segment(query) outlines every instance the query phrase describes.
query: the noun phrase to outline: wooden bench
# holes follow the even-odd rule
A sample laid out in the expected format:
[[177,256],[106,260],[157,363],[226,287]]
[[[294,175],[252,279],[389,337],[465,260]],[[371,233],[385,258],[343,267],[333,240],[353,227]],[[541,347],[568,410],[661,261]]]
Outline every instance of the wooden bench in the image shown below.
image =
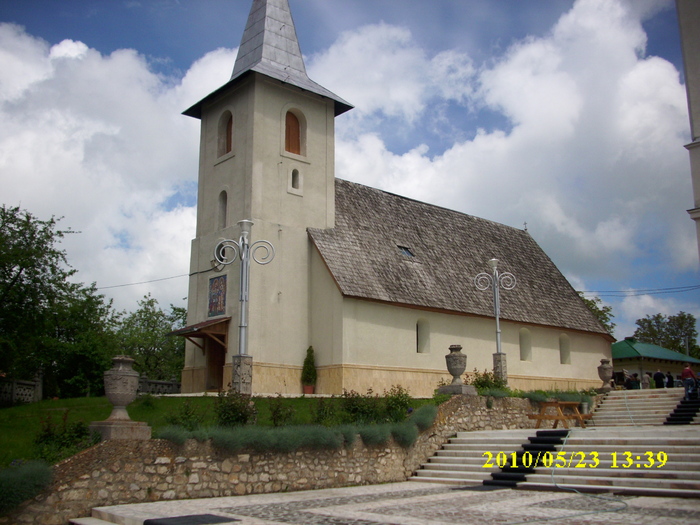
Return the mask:
[[[555,422],[552,428],[556,428],[561,421],[563,427],[569,429],[568,421],[578,421],[581,428],[586,428],[585,420],[592,418],[592,414],[580,414],[578,407],[580,403],[576,401],[554,401],[552,402],[545,402],[541,403],[541,409],[539,414],[529,414],[528,418],[538,420],[535,428],[539,428],[543,420]],[[546,414],[547,408],[555,408],[555,414]],[[565,414],[562,408],[571,408],[571,413]]]

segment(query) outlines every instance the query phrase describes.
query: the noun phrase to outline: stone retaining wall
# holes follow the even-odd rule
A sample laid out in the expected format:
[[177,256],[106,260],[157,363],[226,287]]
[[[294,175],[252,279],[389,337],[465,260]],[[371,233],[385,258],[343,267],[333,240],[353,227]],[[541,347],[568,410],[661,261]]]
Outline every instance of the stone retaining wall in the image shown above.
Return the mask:
[[353,446],[334,451],[300,451],[282,454],[248,452],[237,454],[228,454],[213,447],[210,442],[202,443],[190,440],[181,446],[163,440],[135,441],[105,441],[57,465],[53,484],[34,500],[25,503],[9,516],[0,518],[0,524],[34,523],[48,525],[64,525],[71,518],[89,516],[93,507],[164,500],[213,497],[302,490],[404,481],[458,431],[490,430],[533,428],[535,423],[526,416],[538,411],[540,407],[526,399],[511,398],[495,399],[480,397],[457,396],[440,406],[434,425],[421,434],[412,448],[404,449],[392,441],[382,446],[366,447],[358,436]]

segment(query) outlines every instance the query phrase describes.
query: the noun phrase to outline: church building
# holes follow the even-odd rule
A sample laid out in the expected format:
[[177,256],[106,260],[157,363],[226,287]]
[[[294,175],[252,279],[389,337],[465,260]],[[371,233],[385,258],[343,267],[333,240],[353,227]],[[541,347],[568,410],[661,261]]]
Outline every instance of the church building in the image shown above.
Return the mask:
[[[612,338],[528,232],[334,177],[334,118],[353,106],[308,78],[287,0],[254,0],[229,82],[183,112],[201,121],[196,239],[192,243],[187,327],[176,332],[187,340],[182,392],[214,391],[244,382],[251,393],[302,393],[301,368],[308,346],[314,349],[318,377],[316,393],[341,395],[344,390],[381,392],[396,384],[408,389],[412,396],[431,396],[441,380],[451,379],[444,361],[451,345],[461,345],[467,357],[467,371],[492,369],[497,336],[493,292],[475,287],[476,274],[489,271],[488,260],[497,259],[499,270],[515,275],[516,287],[500,291],[500,328],[509,386],[522,389],[562,389],[599,387],[597,368],[601,359],[610,359]],[[266,239],[274,248],[274,259],[263,266],[251,259],[246,321],[247,353],[239,356],[240,292],[239,263],[221,265],[214,252],[221,241],[241,237],[240,221],[251,220],[250,244]],[[252,375],[239,367],[252,366]]]

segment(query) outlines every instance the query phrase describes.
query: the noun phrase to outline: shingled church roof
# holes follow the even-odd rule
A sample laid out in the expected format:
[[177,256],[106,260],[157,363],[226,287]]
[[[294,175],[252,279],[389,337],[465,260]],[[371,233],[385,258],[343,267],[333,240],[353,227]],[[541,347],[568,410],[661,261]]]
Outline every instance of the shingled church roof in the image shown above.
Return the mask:
[[473,284],[476,274],[491,271],[486,262],[493,258],[499,259],[499,270],[516,275],[517,285],[513,290],[501,290],[501,318],[512,321],[608,335],[604,328],[549,258],[526,231],[525,231],[336,178],[336,223],[333,229],[309,229],[309,235],[344,296],[476,316],[493,317],[493,295],[488,291],[481,291]]

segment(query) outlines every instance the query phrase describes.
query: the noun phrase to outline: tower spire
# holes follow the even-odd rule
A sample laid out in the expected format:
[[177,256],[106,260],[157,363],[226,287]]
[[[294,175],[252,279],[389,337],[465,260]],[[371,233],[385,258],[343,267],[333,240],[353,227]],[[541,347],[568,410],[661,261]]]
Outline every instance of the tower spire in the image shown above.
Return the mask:
[[327,98],[334,101],[336,116],[350,110],[353,106],[330,91],[311,80],[307,75],[294,24],[289,6],[288,0],[254,0],[242,38],[231,78],[229,82],[207,97],[184,112],[185,115],[201,118],[201,104],[210,97],[217,94],[251,71],[267,76]]

